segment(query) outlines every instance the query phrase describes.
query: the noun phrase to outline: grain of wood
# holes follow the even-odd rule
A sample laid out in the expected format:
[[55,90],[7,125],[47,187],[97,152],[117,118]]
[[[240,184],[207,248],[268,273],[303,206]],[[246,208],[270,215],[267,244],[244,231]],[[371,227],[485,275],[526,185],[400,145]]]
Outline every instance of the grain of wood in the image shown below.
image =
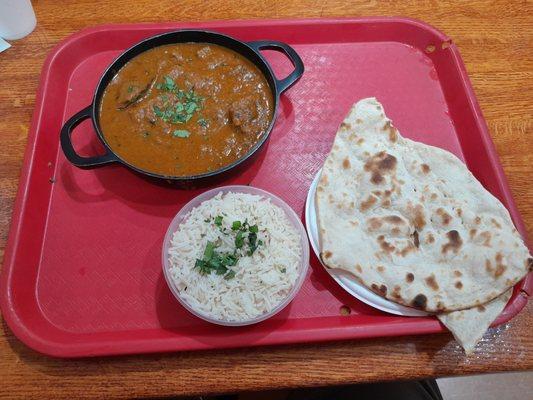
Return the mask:
[[[359,1],[277,0],[268,2],[215,0],[210,2],[187,0],[177,2],[172,0],[50,1],[33,1],[38,21],[37,30],[0,55],[0,133],[0,256],[3,256],[40,71],[46,54],[61,40],[72,33],[95,24],[170,21],[195,21],[219,19],[288,18],[387,15],[400,15],[424,20],[446,33],[459,47],[518,206],[527,228],[529,237],[533,238],[533,187],[531,180],[533,157],[532,128],[533,64],[531,40],[533,33],[532,7],[529,1],[399,1],[395,2]],[[519,316],[503,327],[493,330],[474,357],[466,359],[449,334],[321,344],[178,354],[120,357],[70,361],[56,360],[39,355],[19,342],[3,322],[0,334],[0,397],[18,398],[123,398],[185,394],[214,393],[401,379],[412,379],[533,368],[532,308],[531,303]]]

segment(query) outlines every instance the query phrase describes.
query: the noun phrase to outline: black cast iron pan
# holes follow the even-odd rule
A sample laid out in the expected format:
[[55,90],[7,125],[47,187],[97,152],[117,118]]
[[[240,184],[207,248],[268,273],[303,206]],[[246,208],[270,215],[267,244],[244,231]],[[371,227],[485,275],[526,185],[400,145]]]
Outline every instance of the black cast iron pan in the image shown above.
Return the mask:
[[[64,125],[61,130],[60,139],[62,149],[67,159],[74,165],[80,168],[91,168],[103,166],[112,163],[120,163],[133,170],[148,177],[162,179],[176,183],[191,184],[207,184],[218,181],[238,169],[249,165],[250,161],[255,158],[267,142],[275,122],[280,95],[298,81],[304,71],[303,62],[294,49],[282,42],[268,40],[249,42],[240,41],[225,35],[214,32],[197,30],[180,30],[151,37],[133,46],[120,55],[104,72],[97,86],[91,104],[71,117]],[[256,65],[264,75],[269,85],[273,95],[274,103],[273,117],[267,130],[258,142],[244,156],[230,164],[219,169],[201,174],[189,176],[170,176],[157,174],[142,169],[120,158],[108,145],[99,124],[99,109],[102,96],[107,86],[119,70],[129,61],[141,53],[157,46],[188,42],[212,43],[231,49],[239,53]],[[89,157],[80,156],[74,149],[71,139],[72,132],[77,125],[87,118],[91,118],[95,132],[104,146],[106,151],[104,155]],[[260,52],[267,49],[282,52],[287,56],[295,68],[285,79],[277,80],[270,66]]]

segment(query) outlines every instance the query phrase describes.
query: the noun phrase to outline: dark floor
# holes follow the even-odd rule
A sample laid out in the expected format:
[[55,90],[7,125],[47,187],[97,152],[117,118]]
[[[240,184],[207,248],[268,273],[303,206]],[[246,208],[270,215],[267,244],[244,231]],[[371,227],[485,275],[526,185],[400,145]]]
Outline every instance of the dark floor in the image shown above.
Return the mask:
[[[494,374],[479,375],[473,376],[453,378],[444,378],[436,380],[444,400],[533,400],[533,371],[525,372]],[[287,393],[283,391],[271,392],[241,394],[238,400],[285,400]]]
[[438,379],[437,382],[443,396],[444,400],[475,400],[479,399],[488,400],[529,400],[533,399],[533,371],[525,372],[482,375],[456,378],[448,378]]

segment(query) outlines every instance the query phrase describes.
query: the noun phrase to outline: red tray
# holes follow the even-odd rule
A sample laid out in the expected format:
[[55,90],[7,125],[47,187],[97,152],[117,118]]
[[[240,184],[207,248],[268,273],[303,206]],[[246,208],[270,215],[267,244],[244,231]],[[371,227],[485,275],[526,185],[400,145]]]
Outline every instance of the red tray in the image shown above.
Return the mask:
[[[408,137],[449,150],[464,160],[479,180],[507,206],[521,234],[525,232],[457,50],[445,35],[423,23],[402,18],[369,18],[361,19],[220,22],[176,24],[102,26],[74,34],[55,48],[44,63],[1,279],[1,308],[9,326],[26,345],[49,355],[67,357],[222,348],[441,332],[443,328],[435,318],[408,318],[389,315],[366,306],[341,290],[313,257],[309,274],[295,301],[277,316],[254,326],[235,328],[214,326],[188,314],[170,294],[162,274],[160,251],[165,230],[182,205],[201,191],[185,191],[154,185],[118,165],[94,170],[80,170],[68,164],[59,148],[59,129],[67,118],[89,104],[100,73],[121,51],[148,36],[181,28],[207,28],[245,40],[273,39],[289,43],[301,56],[307,68],[301,81],[282,96],[278,119],[265,155],[246,172],[227,183],[248,183],[278,195],[302,215],[309,185],[329,150],[338,125],[355,100],[376,95],[400,131]],[[514,296],[496,323],[508,321],[525,306],[532,281],[531,276],[516,288]],[[75,132],[78,150],[89,155],[100,150],[87,120]],[[279,76],[291,70],[287,61],[277,53],[265,52]],[[350,306],[351,315],[340,315],[342,305]]]

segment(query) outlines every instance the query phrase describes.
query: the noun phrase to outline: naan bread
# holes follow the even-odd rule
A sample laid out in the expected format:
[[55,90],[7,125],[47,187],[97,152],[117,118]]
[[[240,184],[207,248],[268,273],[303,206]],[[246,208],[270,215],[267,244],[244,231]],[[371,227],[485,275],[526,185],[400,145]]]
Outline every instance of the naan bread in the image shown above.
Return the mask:
[[465,309],[484,304],[501,295],[523,278],[532,267],[533,262],[505,207],[479,183],[459,159],[447,151],[403,138],[385,115],[381,105],[374,97],[357,102],[341,125],[331,151],[324,164],[316,195],[317,212],[322,260],[329,268],[339,268],[351,272],[361,283],[390,300],[427,311],[439,313]]
[[469,309],[440,314],[436,316],[450,330],[457,341],[464,349],[466,354],[471,354],[474,350],[476,345],[482,337],[492,322],[498,317],[505,307],[511,296],[513,289],[509,290],[495,299],[483,305]]

